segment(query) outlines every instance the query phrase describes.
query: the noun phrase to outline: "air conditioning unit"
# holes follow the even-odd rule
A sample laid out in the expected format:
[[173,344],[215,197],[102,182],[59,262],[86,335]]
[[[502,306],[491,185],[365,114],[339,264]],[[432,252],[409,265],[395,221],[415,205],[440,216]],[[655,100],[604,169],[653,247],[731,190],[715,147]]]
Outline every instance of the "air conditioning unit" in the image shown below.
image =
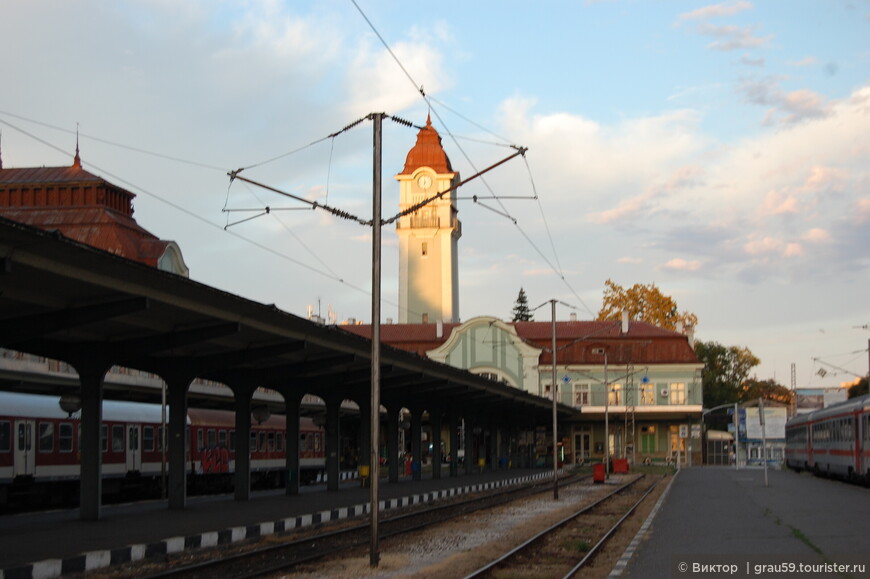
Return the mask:
[[670,392],[666,389],[661,389],[660,392],[661,397],[666,398],[668,397],[669,393]]

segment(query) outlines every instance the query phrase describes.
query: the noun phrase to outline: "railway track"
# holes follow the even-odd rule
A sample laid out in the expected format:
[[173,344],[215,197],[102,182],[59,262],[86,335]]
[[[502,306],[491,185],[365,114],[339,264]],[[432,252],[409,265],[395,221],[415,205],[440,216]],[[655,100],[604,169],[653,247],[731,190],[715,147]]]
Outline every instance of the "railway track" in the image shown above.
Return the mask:
[[517,571],[528,577],[567,578],[574,577],[599,553],[610,539],[643,501],[650,495],[662,479],[656,476],[651,482],[650,477],[642,476],[622,485],[598,500],[577,510],[486,565],[467,575],[464,579],[478,579],[516,576]]
[[[191,578],[204,577],[260,577],[283,572],[333,556],[359,550],[370,543],[370,525],[366,519],[337,528],[333,526],[300,536],[300,533],[266,540],[236,548],[232,552],[211,550],[198,554],[195,560],[184,560],[180,557],[157,566],[152,562],[145,567],[141,565],[127,570],[114,570],[110,576],[114,578],[129,577],[153,579],[179,577]],[[497,491],[486,491],[451,501],[408,508],[379,521],[379,536],[381,540],[414,532],[451,520],[539,494],[552,492],[552,481],[540,481],[533,484],[514,487]],[[570,476],[560,480],[560,487],[590,481],[588,476]]]

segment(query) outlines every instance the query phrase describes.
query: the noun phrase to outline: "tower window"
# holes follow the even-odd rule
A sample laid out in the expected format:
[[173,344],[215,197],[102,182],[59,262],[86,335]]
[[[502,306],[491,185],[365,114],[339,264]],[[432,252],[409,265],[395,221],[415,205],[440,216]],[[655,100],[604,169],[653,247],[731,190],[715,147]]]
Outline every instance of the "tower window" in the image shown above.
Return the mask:
[[427,256],[428,254],[428,242],[423,241],[421,247],[421,252],[422,256]]

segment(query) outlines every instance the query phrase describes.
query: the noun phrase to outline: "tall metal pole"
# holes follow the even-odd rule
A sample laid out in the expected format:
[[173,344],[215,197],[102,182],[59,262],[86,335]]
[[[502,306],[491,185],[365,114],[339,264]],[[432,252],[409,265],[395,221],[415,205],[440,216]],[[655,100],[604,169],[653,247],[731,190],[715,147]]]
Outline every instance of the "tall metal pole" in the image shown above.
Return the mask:
[[551,388],[552,400],[552,426],[553,448],[553,496],[554,500],[558,500],[559,496],[558,489],[558,473],[557,416],[557,381],[556,356],[557,352],[556,345],[556,300],[552,298],[551,303],[552,327],[552,384]]
[[605,395],[605,478],[609,478],[610,470],[610,459],[609,436],[609,395],[608,372],[608,363],[607,352],[605,349],[604,356],[604,373]]
[[762,456],[764,475],[764,486],[768,488],[768,481],[767,450],[766,437],[765,414],[763,398],[759,398],[759,415],[762,434]]
[[380,313],[381,291],[381,203],[382,127],[383,113],[372,114],[374,130],[373,145],[373,213],[372,224],[373,230],[372,253],[372,340],[371,371],[371,419],[370,482],[371,534],[370,541],[370,567],[377,567],[379,562],[378,522],[379,510],[379,454],[380,384]]

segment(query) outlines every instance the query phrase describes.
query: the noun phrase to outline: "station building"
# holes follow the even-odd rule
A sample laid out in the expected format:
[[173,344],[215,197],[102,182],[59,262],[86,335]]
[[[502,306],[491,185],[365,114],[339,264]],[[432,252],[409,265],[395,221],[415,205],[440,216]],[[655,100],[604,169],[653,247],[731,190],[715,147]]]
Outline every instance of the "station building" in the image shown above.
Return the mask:
[[[624,317],[618,321],[600,321],[506,322],[494,317],[476,317],[460,323],[459,310],[458,238],[462,237],[454,186],[461,181],[444,150],[438,132],[427,119],[396,178],[400,185],[400,210],[419,208],[402,216],[395,227],[400,241],[399,323],[380,326],[383,343],[497,380],[528,393],[552,399],[552,385],[555,379],[557,403],[574,409],[573,419],[559,428],[564,460],[573,464],[605,458],[605,444],[609,444],[609,455],[638,461],[701,460],[700,422],[702,413],[701,363],[694,352],[692,330],[669,331]],[[546,460],[549,426],[541,423],[534,460]],[[371,337],[371,325],[342,326],[349,332]],[[556,345],[555,365],[552,352],[554,340]]]

